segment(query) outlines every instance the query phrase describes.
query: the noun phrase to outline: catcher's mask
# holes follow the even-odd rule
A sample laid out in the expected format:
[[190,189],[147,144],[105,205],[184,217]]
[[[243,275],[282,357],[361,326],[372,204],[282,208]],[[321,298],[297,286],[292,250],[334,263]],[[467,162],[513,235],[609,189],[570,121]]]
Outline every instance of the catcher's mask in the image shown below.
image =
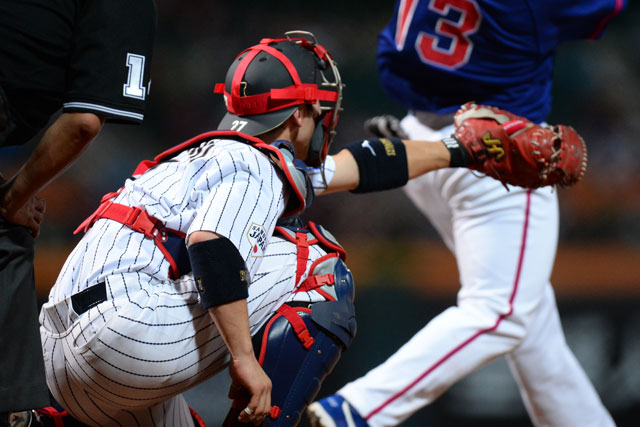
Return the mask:
[[341,107],[343,85],[335,62],[327,50],[319,44],[312,33],[301,31],[285,32],[285,38],[275,39],[262,39],[259,44],[246,49],[237,56],[227,73],[225,83],[216,84],[214,93],[223,93],[226,107],[228,111],[218,126],[218,130],[234,130],[253,136],[257,136],[272,130],[284,123],[293,113],[299,105],[306,104],[312,105],[319,101],[322,113],[312,137],[307,158],[304,162],[311,166],[319,166],[324,162],[330,144],[334,137]]

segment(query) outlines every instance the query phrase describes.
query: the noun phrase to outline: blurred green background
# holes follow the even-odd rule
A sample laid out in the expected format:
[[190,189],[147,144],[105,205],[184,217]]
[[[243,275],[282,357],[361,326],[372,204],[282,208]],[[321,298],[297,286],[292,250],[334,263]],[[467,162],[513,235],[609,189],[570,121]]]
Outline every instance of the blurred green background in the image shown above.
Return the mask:
[[[585,137],[589,150],[589,168],[584,181],[569,190],[560,190],[561,234],[553,280],[569,342],[620,425],[635,425],[640,417],[640,373],[635,366],[640,358],[640,146],[640,6],[631,1],[626,12],[610,23],[603,40],[568,43],[557,54],[553,111],[549,122],[571,124]],[[382,113],[404,114],[404,109],[388,100],[380,87],[375,66],[376,36],[393,12],[391,0],[305,2],[241,0],[230,2],[203,0],[158,0],[159,21],[153,60],[153,84],[143,126],[107,126],[80,161],[43,193],[48,203],[47,214],[37,246],[36,279],[40,298],[44,300],[66,256],[79,238],[71,231],[93,211],[102,195],[119,187],[140,160],[150,158],[166,148],[215,127],[225,110],[220,96],[212,94],[215,83],[223,82],[227,67],[238,52],[265,37],[277,37],[289,30],[309,30],[330,50],[338,62],[346,86],[344,108],[332,152],[363,136],[362,123],[370,116]],[[320,392],[326,395],[381,362],[439,311],[454,302],[459,282],[455,262],[430,225],[399,190],[369,195],[336,195],[320,198],[306,216],[326,226],[346,247],[357,284],[358,336]],[[529,425],[514,383],[503,361],[497,361],[455,386],[435,404],[413,416],[406,426]],[[189,401],[215,426],[224,415],[229,403],[226,398],[227,378],[217,378],[188,393]],[[31,146],[1,151],[0,168],[7,173],[16,169]]]

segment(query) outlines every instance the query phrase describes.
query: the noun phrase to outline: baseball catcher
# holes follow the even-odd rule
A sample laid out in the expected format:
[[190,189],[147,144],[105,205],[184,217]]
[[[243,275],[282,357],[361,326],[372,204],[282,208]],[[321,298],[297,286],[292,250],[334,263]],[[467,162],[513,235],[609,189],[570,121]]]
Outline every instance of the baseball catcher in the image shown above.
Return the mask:
[[[570,186],[581,180],[585,173],[587,165],[587,150],[584,141],[572,127],[563,125],[551,126],[537,125],[522,117],[501,109],[469,102],[463,105],[454,116],[455,131],[451,138],[444,138],[443,142],[451,154],[451,167],[467,167],[481,172],[506,184],[529,188],[536,188],[546,186]],[[371,132],[380,137],[394,137],[408,139],[400,127],[398,119],[389,115],[373,117],[364,126]]]
[[283,221],[288,226],[314,199],[305,167],[323,164],[337,124],[342,86],[339,73],[330,54],[311,34],[296,32],[274,39],[265,39],[241,52],[231,63],[224,82],[215,87],[224,97],[228,108],[217,129],[192,138],[142,162],[120,189],[106,195],[95,212],[77,229],[86,233],[69,256],[42,310],[41,329],[49,389],[70,417],[88,425],[200,425],[181,393],[228,368],[235,405],[227,420],[227,425],[268,422],[272,425],[294,425],[355,334],[352,278],[343,261],[345,251],[320,227],[275,227]]

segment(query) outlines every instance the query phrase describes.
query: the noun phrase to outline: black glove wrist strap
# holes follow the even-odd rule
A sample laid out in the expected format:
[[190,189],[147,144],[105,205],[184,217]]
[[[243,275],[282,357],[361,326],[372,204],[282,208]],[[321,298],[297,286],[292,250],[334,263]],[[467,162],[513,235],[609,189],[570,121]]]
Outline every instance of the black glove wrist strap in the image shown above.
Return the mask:
[[450,153],[451,159],[450,163],[450,167],[467,167],[473,165],[473,159],[471,155],[463,145],[456,139],[452,137],[446,137],[441,140]]

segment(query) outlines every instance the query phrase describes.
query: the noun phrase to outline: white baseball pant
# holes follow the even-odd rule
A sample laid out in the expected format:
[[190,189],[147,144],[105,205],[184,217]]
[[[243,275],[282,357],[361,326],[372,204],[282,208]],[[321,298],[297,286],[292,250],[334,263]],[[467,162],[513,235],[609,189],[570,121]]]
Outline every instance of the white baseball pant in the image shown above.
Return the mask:
[[[556,193],[550,187],[533,191],[515,187],[507,191],[500,182],[467,169],[450,168],[432,172],[410,181],[405,188],[407,195],[430,220],[457,259],[461,285],[456,304],[434,318],[385,362],[339,391],[373,427],[398,425],[419,409],[431,403],[457,381],[500,356],[505,354],[533,423],[538,426],[572,427],[577,426],[612,426],[614,422],[565,341],[550,280],[557,245],[558,227],[558,205]],[[402,126],[412,140],[437,140],[453,133],[452,125],[439,130],[429,129],[413,113],[402,119]]]

